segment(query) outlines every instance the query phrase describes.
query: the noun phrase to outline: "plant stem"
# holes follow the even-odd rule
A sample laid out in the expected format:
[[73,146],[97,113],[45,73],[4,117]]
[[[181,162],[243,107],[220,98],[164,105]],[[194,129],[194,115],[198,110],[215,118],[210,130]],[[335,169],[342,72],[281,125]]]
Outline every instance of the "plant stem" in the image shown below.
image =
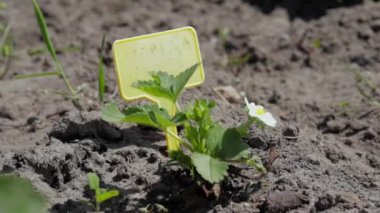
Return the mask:
[[168,133],[176,139],[181,143],[187,148],[190,150],[192,150],[192,148],[190,144],[182,140],[179,136],[168,130],[166,132]]
[[63,70],[63,68],[60,62],[59,61],[55,62],[57,63],[58,71],[60,72],[63,79],[66,85],[73,96],[75,98],[77,98],[77,94],[73,87],[72,86],[70,82],[66,76]]
[[72,95],[72,100],[74,105],[80,109],[78,110],[83,110],[83,106],[80,104],[78,95],[76,91],[74,89],[70,81],[67,77],[60,62],[60,61],[57,60],[56,63],[59,73],[60,72],[63,79],[70,92]]
[[3,70],[1,74],[0,72],[0,79],[3,79],[9,70],[11,65],[12,57],[13,56],[8,56],[6,60],[5,68]]
[[98,202],[96,202],[96,212],[100,212],[100,203]]

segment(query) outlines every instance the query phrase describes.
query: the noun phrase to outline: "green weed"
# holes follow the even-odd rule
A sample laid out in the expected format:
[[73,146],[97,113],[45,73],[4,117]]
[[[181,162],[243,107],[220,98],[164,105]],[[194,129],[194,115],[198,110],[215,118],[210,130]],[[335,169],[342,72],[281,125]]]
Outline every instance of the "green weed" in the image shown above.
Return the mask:
[[36,17],[38,22],[39,28],[43,38],[46,48],[55,64],[55,70],[50,72],[46,72],[38,73],[27,75],[19,75],[15,78],[29,78],[57,76],[62,78],[65,84],[68,89],[68,93],[62,93],[68,98],[70,98],[75,106],[82,110],[83,108],[80,102],[77,90],[75,90],[70,81],[65,73],[61,63],[57,55],[56,49],[55,49],[49,33],[45,18],[41,10],[37,0],[33,0],[33,5]]
[[100,52],[100,54],[98,66],[98,95],[100,104],[103,104],[104,100],[105,86],[105,77],[104,62],[104,58],[105,40],[105,36],[103,36]]
[[87,174],[88,178],[89,188],[95,192],[95,207],[97,212],[101,211],[100,210],[100,206],[103,202],[119,195],[119,191],[117,190],[109,190],[102,188],[100,188],[100,180],[98,176],[94,173],[89,173]]

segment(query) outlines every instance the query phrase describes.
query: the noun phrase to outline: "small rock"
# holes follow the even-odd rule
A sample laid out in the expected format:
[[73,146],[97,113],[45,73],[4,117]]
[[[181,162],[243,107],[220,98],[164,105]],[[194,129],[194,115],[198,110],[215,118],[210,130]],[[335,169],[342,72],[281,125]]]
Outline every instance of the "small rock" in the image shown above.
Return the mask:
[[294,191],[284,191],[280,192],[271,192],[268,194],[266,204],[267,212],[285,212],[289,210],[294,209],[300,206],[306,201],[306,197]]
[[217,93],[226,100],[230,103],[239,103],[241,99],[241,96],[237,90],[233,87],[229,85],[227,86],[215,87],[214,90]]
[[40,119],[37,117],[33,116],[28,118],[26,123],[27,125],[31,125],[37,123]]
[[366,129],[370,126],[369,125],[367,122],[361,121],[354,121],[356,122],[352,122],[349,124],[352,129],[355,130],[359,131],[362,130]]
[[354,205],[361,208],[363,206],[363,202],[360,199],[355,193],[351,192],[343,192],[339,194],[336,199],[338,203],[339,202],[352,204]]
[[326,123],[327,128],[325,132],[328,133],[336,133],[336,134],[341,132],[345,130],[347,126],[345,122],[341,120],[337,120],[333,119],[335,120],[331,120]]
[[16,118],[17,113],[14,107],[10,106],[1,106],[0,109],[0,118],[3,118],[11,120],[15,120]]

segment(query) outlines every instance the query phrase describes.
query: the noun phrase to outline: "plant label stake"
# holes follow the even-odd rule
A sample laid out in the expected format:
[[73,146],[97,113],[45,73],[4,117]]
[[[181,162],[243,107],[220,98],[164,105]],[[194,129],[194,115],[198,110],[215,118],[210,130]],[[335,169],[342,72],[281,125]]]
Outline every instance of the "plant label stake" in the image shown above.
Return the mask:
[[[177,104],[170,101],[164,98],[158,98],[145,93],[133,87],[133,83],[142,80],[151,80],[151,71],[163,71],[173,75],[176,75],[194,64],[198,63],[199,65],[196,71],[186,85],[185,88],[193,87],[201,84],[205,79],[197,36],[195,29],[191,27],[184,27],[167,31],[151,34],[134,37],[115,41],[113,45],[113,50],[116,72],[118,80],[119,91],[123,99],[127,101],[131,101],[144,98],[156,103],[161,107],[166,109],[172,117],[177,112]],[[177,135],[177,131],[176,127],[171,127],[166,130],[166,139],[169,151],[175,151],[179,149],[179,143],[175,136]]]

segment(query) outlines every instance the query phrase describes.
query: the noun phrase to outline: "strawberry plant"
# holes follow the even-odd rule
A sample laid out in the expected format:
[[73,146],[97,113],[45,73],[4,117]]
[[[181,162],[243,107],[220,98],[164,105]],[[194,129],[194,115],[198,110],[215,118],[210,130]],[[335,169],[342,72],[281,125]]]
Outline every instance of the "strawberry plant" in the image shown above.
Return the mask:
[[[251,156],[248,145],[243,141],[243,137],[248,135],[248,131],[251,125],[255,125],[263,129],[265,125],[275,127],[276,121],[270,113],[265,110],[262,106],[246,101],[249,117],[246,122],[237,127],[226,128],[212,118],[211,111],[216,105],[215,101],[201,100],[196,100],[193,104],[178,112],[174,116],[170,116],[166,110],[155,105],[144,105],[136,107],[129,107],[121,111],[117,108],[116,104],[106,104],[102,111],[102,118],[107,121],[114,122],[129,122],[153,127],[166,132],[174,137],[180,142],[181,146],[179,150],[170,151],[169,155],[172,160],[190,171],[193,177],[200,177],[211,183],[216,183],[222,181],[227,174],[228,168],[231,163],[244,163],[252,166],[259,171],[265,170],[257,156]],[[163,98],[176,103],[184,87],[191,76],[197,68],[197,63],[176,76],[171,75],[164,72],[158,72],[152,73],[152,80],[135,82],[132,86],[145,92],[150,95]],[[178,126],[184,126],[183,137],[178,136],[166,128]]]

